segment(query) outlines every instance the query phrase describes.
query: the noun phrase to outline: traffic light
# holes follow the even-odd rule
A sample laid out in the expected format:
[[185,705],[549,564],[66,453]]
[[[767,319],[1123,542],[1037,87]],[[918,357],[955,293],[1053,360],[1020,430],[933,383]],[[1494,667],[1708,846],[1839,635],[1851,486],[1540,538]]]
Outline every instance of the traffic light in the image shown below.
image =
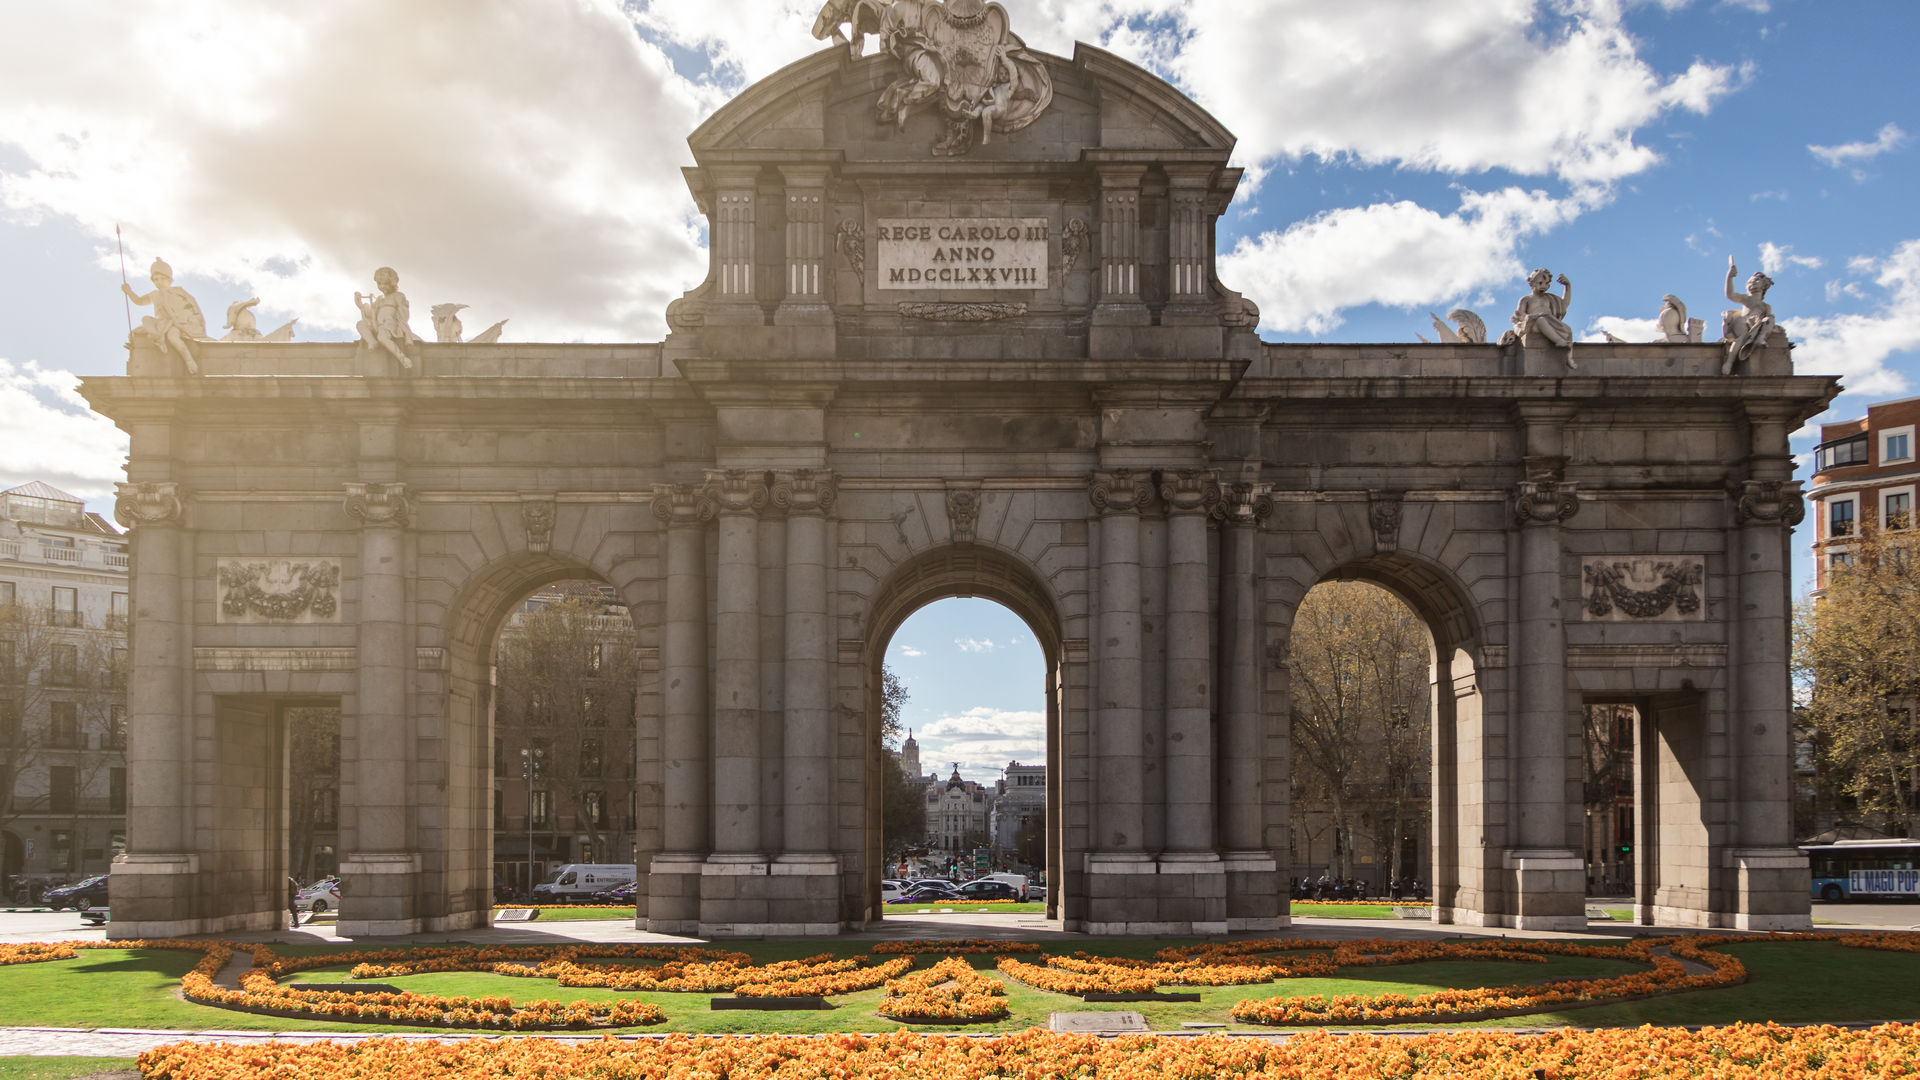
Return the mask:
[[1631,845],[1623,843],[1619,845],[1619,853],[1624,855],[1626,854],[1630,854],[1632,850]]

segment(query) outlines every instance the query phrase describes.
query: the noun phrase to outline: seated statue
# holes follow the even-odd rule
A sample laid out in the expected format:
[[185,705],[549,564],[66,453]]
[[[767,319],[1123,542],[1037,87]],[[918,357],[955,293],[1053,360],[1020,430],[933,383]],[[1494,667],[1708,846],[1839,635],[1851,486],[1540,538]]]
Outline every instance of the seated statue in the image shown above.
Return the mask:
[[190,375],[198,375],[199,369],[189,342],[207,339],[205,320],[197,301],[182,288],[174,285],[171,268],[164,260],[156,258],[149,271],[155,289],[144,295],[137,294],[123,281],[123,292],[135,305],[155,307],[155,315],[143,317],[138,333],[146,334],[160,350],[174,352],[183,360]]
[[406,295],[398,291],[398,274],[391,267],[380,267],[374,275],[379,294],[355,294],[355,302],[364,317],[355,325],[363,348],[383,350],[395,358],[404,370],[413,370],[413,345],[421,340],[409,328],[410,308]]
[[1772,308],[1765,298],[1774,281],[1763,272],[1756,272],[1747,279],[1745,293],[1736,292],[1734,287],[1737,271],[1734,259],[1730,256],[1725,283],[1726,298],[1742,306],[1738,309],[1729,309],[1723,315],[1723,339],[1725,350],[1721,371],[1723,375],[1732,374],[1737,367],[1744,369],[1755,351],[1765,346],[1776,326]]

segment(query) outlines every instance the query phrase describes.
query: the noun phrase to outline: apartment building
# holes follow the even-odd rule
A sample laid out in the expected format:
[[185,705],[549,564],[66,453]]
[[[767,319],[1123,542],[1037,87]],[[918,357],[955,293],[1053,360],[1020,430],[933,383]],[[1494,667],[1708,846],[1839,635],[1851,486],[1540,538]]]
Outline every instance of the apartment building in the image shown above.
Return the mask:
[[1873,522],[1894,530],[1912,529],[1916,482],[1920,477],[1920,461],[1916,460],[1916,425],[1920,425],[1920,396],[1870,405],[1865,417],[1822,425],[1820,442],[1816,448],[1812,483],[1806,493],[1814,523],[1815,589],[1824,589],[1829,568],[1852,562],[1852,543],[1865,523]]

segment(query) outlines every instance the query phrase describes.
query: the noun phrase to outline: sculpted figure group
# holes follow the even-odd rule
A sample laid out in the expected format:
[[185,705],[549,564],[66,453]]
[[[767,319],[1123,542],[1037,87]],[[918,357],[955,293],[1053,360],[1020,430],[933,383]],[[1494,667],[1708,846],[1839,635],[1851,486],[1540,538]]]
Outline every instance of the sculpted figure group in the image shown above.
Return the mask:
[[[193,296],[174,282],[172,267],[156,257],[149,271],[154,288],[142,295],[123,282],[122,291],[133,304],[154,307],[154,315],[144,317],[132,335],[150,340],[159,351],[178,357],[189,375],[199,375],[200,366],[194,343],[211,341],[202,310]],[[400,290],[398,273],[388,266],[375,271],[376,292],[354,294],[354,302],[361,315],[356,327],[361,349],[385,352],[399,363],[403,371],[412,371],[421,339],[410,327],[410,303]],[[228,305],[222,342],[291,342],[297,318],[264,335],[258,328],[252,309],[261,302],[256,296]],[[457,313],[468,305],[451,303],[435,305],[432,310],[437,339],[442,342],[482,344],[497,343],[507,320],[501,319],[471,339],[464,339]]]
[[[1761,271],[1749,276],[1743,293],[1736,290],[1737,266],[1729,257],[1725,288],[1726,297],[1741,306],[1723,313],[1723,376],[1745,371],[1754,352],[1765,346],[1779,329],[1766,296],[1774,281]],[[1542,267],[1528,274],[1530,292],[1519,300],[1512,318],[1513,329],[1503,334],[1498,344],[1570,346],[1574,334],[1565,319],[1571,300],[1571,284],[1566,275],[1555,276]],[[1662,343],[1701,343],[1704,339],[1704,320],[1690,317],[1686,306],[1676,294],[1665,294],[1656,320]],[[1485,324],[1475,312],[1461,307],[1450,312],[1445,321],[1430,312],[1430,318],[1442,344],[1480,344],[1486,341]],[[1563,292],[1557,297],[1548,291],[1549,283],[1557,280]],[[1608,343],[1629,343],[1607,331]],[[1579,368],[1569,352],[1566,362],[1569,369]]]

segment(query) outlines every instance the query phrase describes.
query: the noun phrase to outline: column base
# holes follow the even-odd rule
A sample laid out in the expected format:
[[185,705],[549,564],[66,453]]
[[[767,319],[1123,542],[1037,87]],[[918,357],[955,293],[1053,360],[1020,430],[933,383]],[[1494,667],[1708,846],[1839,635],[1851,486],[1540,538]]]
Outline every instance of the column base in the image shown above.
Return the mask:
[[1278,863],[1268,851],[1225,852],[1220,857],[1226,883],[1226,912],[1229,932],[1262,932],[1286,928],[1292,925],[1287,896],[1281,884]]
[[765,855],[717,855],[709,858],[701,869],[698,935],[706,938],[826,937],[839,934],[839,858],[829,853],[784,855],[769,861]]
[[196,854],[180,853],[176,854],[125,854],[114,857],[110,869],[111,904],[114,917],[106,927],[109,940],[169,938],[216,932],[200,914],[197,900],[199,861]]
[[1588,928],[1585,907],[1585,863],[1571,849],[1508,849],[1503,854],[1502,866],[1506,870],[1510,889],[1507,914],[1496,924],[1523,930],[1583,932]]
[[1734,878],[1732,893],[1736,906],[1735,911],[1716,914],[1714,926],[1751,931],[1803,931],[1812,929],[1809,865],[1806,855],[1796,848],[1731,849],[1726,855]]
[[425,930],[418,903],[422,874],[422,859],[418,853],[365,853],[350,855],[340,862],[341,904],[336,933],[349,938],[408,935]]
[[695,853],[662,853],[653,857],[648,867],[648,916],[636,919],[636,928],[650,932],[692,937],[698,935],[702,871],[706,861],[706,855]]
[[1085,862],[1087,892],[1086,915],[1078,927],[1083,933],[1137,936],[1203,936],[1228,934],[1226,869],[1220,857],[1212,853],[1172,853],[1156,857],[1135,853],[1090,853]]

